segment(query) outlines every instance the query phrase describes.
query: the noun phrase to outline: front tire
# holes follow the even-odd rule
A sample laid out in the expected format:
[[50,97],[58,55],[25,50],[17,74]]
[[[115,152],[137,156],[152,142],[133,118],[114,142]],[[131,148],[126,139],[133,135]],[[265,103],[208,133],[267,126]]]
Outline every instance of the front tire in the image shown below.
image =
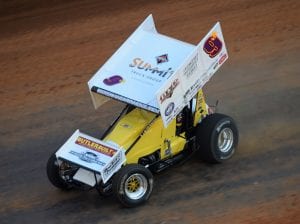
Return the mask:
[[148,200],[151,194],[153,187],[153,178],[152,174],[148,169],[141,165],[137,164],[130,164],[121,168],[116,174],[113,178],[112,187],[113,193],[120,202],[126,207],[134,207],[142,204]]
[[52,154],[47,163],[47,175],[50,182],[56,187],[63,190],[68,190],[72,187],[61,177],[60,172],[60,168],[55,154]]
[[232,157],[236,149],[238,142],[238,130],[236,125],[233,119],[226,115],[216,113],[207,116],[198,126],[196,135],[197,143],[199,150],[200,157],[205,161],[211,163],[220,163]]

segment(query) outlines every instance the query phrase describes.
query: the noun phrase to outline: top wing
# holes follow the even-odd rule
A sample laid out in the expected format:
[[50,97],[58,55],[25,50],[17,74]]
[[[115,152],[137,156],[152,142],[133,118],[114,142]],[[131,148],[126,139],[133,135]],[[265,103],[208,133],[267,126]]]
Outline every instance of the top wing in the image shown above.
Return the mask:
[[220,67],[224,63],[228,56],[220,24],[218,22],[199,43],[197,46],[160,34],[156,30],[152,15],[149,15],[145,20],[95,74],[88,83],[89,89],[96,109],[104,102],[102,95],[160,114],[166,127],[188,103],[196,93],[211,77]]
[[103,100],[99,101],[98,94],[99,94],[131,104],[159,114],[159,106],[156,100],[155,94],[165,82],[179,67],[188,55],[191,53],[195,46],[166,36],[161,34],[157,33],[152,15],[149,15],[146,19],[112,56],[96,73],[88,83],[96,109]]

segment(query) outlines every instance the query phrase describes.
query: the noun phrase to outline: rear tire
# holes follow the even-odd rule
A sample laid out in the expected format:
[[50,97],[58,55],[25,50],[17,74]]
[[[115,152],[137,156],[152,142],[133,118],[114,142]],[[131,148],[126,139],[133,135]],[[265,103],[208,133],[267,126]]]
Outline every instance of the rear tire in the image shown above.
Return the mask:
[[152,192],[153,186],[153,178],[152,174],[148,169],[141,165],[137,164],[128,164],[120,169],[113,178],[112,187],[113,193],[120,202],[126,207],[134,207],[142,204],[146,202],[149,198]]
[[52,154],[47,163],[47,175],[50,182],[56,187],[63,190],[67,190],[71,189],[71,187],[60,175],[60,168],[55,154]]
[[201,158],[205,161],[211,163],[220,163],[232,157],[236,149],[238,142],[238,130],[236,125],[233,119],[226,115],[216,113],[207,116],[197,127],[196,139],[199,153]]

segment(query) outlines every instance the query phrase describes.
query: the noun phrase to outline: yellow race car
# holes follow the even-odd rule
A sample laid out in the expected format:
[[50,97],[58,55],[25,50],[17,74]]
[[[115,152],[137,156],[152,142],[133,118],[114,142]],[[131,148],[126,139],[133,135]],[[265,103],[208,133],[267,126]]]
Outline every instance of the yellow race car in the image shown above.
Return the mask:
[[107,99],[106,97],[124,102],[126,106],[100,139],[89,136],[77,130],[49,159],[47,165],[47,174],[50,181],[53,185],[61,189],[79,188],[84,189],[96,188],[102,195],[114,194],[125,207],[133,207],[141,204],[148,200],[153,188],[153,174],[161,171],[189,157],[194,153],[205,161],[212,163],[219,163],[228,159],[234,154],[238,141],[238,132],[235,122],[231,117],[213,112],[206,103],[201,88],[228,58],[224,40],[219,22],[215,25],[197,46],[192,45],[157,33],[151,14],[99,70],[88,83],[93,102],[96,108],[103,104]]

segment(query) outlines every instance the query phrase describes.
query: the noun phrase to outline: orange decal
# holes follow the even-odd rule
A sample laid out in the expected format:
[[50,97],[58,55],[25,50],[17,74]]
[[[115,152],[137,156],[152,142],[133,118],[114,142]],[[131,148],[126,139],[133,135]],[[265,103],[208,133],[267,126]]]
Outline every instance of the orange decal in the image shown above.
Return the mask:
[[92,141],[88,139],[84,138],[80,136],[79,136],[76,141],[75,143],[77,144],[93,150],[101,153],[111,157],[117,152],[116,150],[106,146],[100,144]]

